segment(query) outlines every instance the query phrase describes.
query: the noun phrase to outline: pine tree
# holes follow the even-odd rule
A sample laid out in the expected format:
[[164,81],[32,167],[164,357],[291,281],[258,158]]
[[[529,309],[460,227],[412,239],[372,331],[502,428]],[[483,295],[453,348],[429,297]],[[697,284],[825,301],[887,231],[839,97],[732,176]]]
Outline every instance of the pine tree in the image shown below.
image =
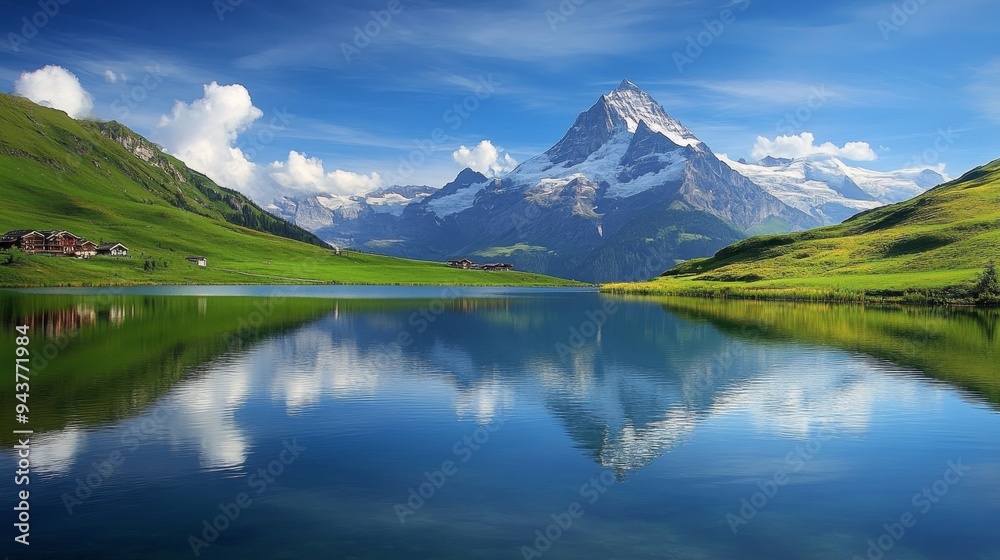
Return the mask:
[[973,292],[976,297],[988,296],[1000,296],[1000,279],[999,281],[995,263],[991,262],[987,266],[979,278]]

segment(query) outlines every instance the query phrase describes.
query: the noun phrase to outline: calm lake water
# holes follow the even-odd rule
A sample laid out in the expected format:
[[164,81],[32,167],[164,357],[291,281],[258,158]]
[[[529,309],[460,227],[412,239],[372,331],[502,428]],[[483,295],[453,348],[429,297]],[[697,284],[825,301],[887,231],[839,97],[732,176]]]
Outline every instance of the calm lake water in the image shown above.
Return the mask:
[[12,359],[16,324],[32,325],[30,548],[13,543],[15,452],[13,379],[3,386],[0,504],[7,528],[3,548],[11,558],[104,559],[524,559],[1000,559],[1000,340],[998,312],[606,297],[590,291],[351,287],[0,291],[0,355]]

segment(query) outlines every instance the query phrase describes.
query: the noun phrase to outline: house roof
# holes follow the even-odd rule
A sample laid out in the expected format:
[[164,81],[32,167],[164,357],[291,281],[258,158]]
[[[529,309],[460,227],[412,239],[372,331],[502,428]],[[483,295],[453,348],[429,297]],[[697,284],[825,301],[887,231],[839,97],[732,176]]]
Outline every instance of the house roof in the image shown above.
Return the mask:
[[7,239],[17,239],[29,234],[34,233],[41,233],[35,230],[25,229],[19,230],[13,230],[8,232],[4,234],[0,238]]
[[44,230],[38,232],[48,237],[52,237],[56,235],[62,234],[66,234],[77,239],[81,239],[80,237],[65,230]]
[[110,250],[118,246],[119,246],[127,250],[129,249],[121,243],[117,242],[112,242],[110,243],[106,243],[98,246],[97,249],[100,250]]

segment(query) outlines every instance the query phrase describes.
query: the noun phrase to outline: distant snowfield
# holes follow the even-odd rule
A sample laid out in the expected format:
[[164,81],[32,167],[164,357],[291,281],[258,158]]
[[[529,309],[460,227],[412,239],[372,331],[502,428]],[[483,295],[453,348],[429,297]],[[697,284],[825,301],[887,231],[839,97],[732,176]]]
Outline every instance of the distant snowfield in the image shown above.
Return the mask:
[[[788,205],[814,215],[828,219],[819,208],[827,204],[837,204],[860,212],[892,203],[910,199],[935,186],[948,180],[946,176],[929,169],[911,169],[887,172],[883,172],[850,166],[833,156],[819,155],[795,159],[784,165],[770,166],[734,161],[721,153],[718,158],[732,169],[745,176]],[[851,191],[861,191],[852,196]]]
[[480,183],[470,185],[462,188],[452,194],[439,198],[427,201],[426,206],[436,215],[440,218],[459,213],[466,209],[470,208],[474,205],[477,195],[484,190],[486,184]]
[[392,214],[397,216],[401,215],[406,206],[413,202],[422,198],[412,199],[396,193],[388,193],[381,196],[367,197],[366,201],[373,209],[377,213],[385,213]]

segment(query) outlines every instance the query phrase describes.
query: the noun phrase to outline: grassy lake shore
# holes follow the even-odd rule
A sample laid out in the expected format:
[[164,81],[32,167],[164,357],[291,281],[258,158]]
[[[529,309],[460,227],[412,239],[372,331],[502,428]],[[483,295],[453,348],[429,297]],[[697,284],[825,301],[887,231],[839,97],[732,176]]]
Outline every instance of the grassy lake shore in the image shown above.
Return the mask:
[[[20,254],[13,264],[0,264],[0,287],[75,287],[165,285],[248,285],[271,284],[301,285],[326,284],[379,285],[501,286],[551,286],[580,287],[588,284],[533,273],[515,272],[492,272],[456,269],[440,263],[402,259],[357,252],[335,255],[330,251],[300,243],[291,243],[268,236],[261,236],[260,242],[272,245],[269,259],[264,260],[248,251],[229,254],[214,252],[208,258],[208,267],[200,267],[186,260],[183,253],[162,251],[146,257],[122,258],[98,257],[86,260]],[[8,256],[0,252],[0,263],[6,262]]]
[[701,280],[696,277],[662,277],[643,282],[605,284],[600,287],[601,292],[610,294],[664,296],[781,301],[932,305],[994,306],[998,303],[995,299],[974,297],[970,293],[981,270],[970,269],[931,272],[791,278],[750,282],[728,282]]

